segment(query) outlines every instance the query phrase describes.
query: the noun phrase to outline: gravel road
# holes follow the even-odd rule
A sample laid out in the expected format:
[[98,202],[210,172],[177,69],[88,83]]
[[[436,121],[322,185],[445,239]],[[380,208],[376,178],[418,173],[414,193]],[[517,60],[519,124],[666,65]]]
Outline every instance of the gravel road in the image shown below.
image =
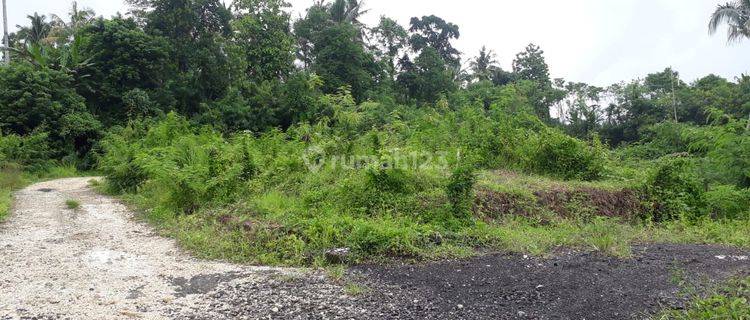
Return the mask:
[[[199,261],[180,251],[173,240],[157,236],[149,226],[134,221],[132,212],[115,200],[95,193],[88,186],[91,178],[73,178],[35,184],[17,193],[12,216],[0,228],[0,319],[172,319],[183,313],[200,311],[203,306],[204,296],[221,284],[267,282],[278,277],[305,277],[314,275],[304,270],[238,266],[226,263]],[[80,209],[70,210],[64,203],[68,200],[75,200],[81,203]]]
[[[655,245],[634,247],[634,258],[624,260],[582,252],[562,251],[550,258],[540,259],[518,255],[492,254],[461,261],[446,261],[416,265],[360,266],[351,269],[343,279],[332,280],[324,272],[305,269],[254,267],[198,260],[179,250],[174,241],[157,235],[150,227],[134,219],[133,213],[114,199],[97,194],[88,187],[91,178],[71,178],[35,184],[17,193],[14,210],[10,218],[0,225],[0,320],[33,319],[425,319],[642,319],[663,307],[679,307],[685,302],[678,297],[679,288],[672,279],[679,272],[704,283],[713,283],[729,277],[750,275],[750,263],[748,251],[717,246],[685,245]],[[76,210],[66,208],[66,200],[76,200],[82,205]]]

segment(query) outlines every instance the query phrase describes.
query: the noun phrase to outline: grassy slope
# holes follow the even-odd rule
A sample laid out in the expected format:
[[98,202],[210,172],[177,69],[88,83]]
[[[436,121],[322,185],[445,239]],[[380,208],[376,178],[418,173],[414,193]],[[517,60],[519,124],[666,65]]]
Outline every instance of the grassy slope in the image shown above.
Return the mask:
[[[322,210],[319,216],[304,218],[298,216],[306,207],[300,204],[301,200],[292,198],[276,191],[271,191],[263,196],[226,208],[217,208],[201,214],[175,216],[170,212],[155,208],[151,202],[153,195],[143,194],[126,196],[129,202],[144,209],[145,218],[161,228],[165,234],[176,238],[182,246],[202,257],[247,263],[281,265],[323,265],[322,250],[330,249],[334,240],[355,248],[362,245],[387,246],[390,251],[403,250],[399,258],[436,259],[451,257],[464,257],[477,254],[478,250],[494,250],[537,255],[545,255],[561,247],[597,251],[612,255],[629,257],[631,244],[648,242],[705,243],[750,247],[750,221],[706,221],[695,223],[678,221],[655,225],[638,222],[625,222],[620,218],[596,217],[590,208],[573,198],[566,202],[566,209],[573,213],[574,217],[562,218],[543,207],[532,207],[534,216],[526,217],[508,215],[489,218],[481,217],[472,225],[449,231],[429,222],[417,222],[398,216],[371,217],[363,219]],[[488,173],[481,174],[478,189],[491,188],[533,196],[539,189],[572,190],[581,189],[614,192],[627,186],[619,182],[607,183],[562,182],[545,178],[505,173]],[[357,255],[352,262],[393,258],[393,254],[376,254]],[[413,240],[435,229],[435,238],[426,241]],[[342,235],[344,231],[367,234],[363,237]],[[283,237],[274,236],[275,230],[284,233]],[[374,229],[378,232],[364,233]]]

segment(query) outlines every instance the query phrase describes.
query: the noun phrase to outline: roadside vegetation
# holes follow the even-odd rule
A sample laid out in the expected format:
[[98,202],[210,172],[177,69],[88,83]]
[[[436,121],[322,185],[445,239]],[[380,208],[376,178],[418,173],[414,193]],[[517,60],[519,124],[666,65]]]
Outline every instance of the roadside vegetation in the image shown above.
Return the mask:
[[32,171],[26,168],[26,171],[15,163],[4,162],[0,161],[0,224],[9,217],[13,199],[13,192],[18,190],[34,182],[59,178],[74,177],[80,174],[78,170],[74,166],[58,164],[51,164],[43,168],[37,168]]
[[688,83],[672,68],[604,88],[550,77],[543,50],[532,43],[515,57],[512,70],[502,70],[493,51],[484,48],[474,57],[463,56],[452,44],[460,37],[459,26],[436,16],[414,17],[406,27],[384,16],[372,27],[359,21],[367,11],[358,0],[323,1],[310,7],[302,17],[293,20],[283,0],[240,0],[227,7],[217,0],[133,0],[131,15],[98,19],[93,12],[75,7],[68,19],[29,15],[29,25],[10,36],[12,63],[0,68],[0,216],[8,214],[11,191],[39,177],[80,170],[100,170],[107,178],[99,188],[128,200],[143,212],[143,217],[199,256],[248,263],[278,265],[321,265],[395,259],[434,259],[469,256],[491,249],[543,256],[565,247],[627,257],[633,243],[662,242],[711,243],[750,248],[750,122],[750,75],[729,80],[711,74]]
[[734,279],[707,293],[698,293],[696,289],[689,290],[688,295],[691,299],[687,307],[681,310],[667,310],[654,317],[654,319],[663,320],[671,319],[676,320],[689,320],[728,319],[746,319],[750,318],[750,278]]

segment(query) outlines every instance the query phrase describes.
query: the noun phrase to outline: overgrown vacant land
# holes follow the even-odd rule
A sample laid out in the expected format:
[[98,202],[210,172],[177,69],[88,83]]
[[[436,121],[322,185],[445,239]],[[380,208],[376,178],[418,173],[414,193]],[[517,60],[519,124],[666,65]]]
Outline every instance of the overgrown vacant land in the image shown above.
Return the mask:
[[[217,0],[134,0],[128,17],[96,18],[92,11],[74,8],[70,20],[30,15],[30,25],[9,36],[11,63],[0,67],[0,221],[8,218],[12,192],[35,180],[93,170],[105,177],[98,190],[124,199],[140,212],[140,216],[198,257],[248,264],[313,267],[469,259],[491,253],[514,254],[531,259],[559,258],[562,252],[588,263],[591,251],[614,266],[652,254],[659,259],[666,257],[641,248],[650,244],[712,245],[696,247],[748,251],[750,242],[750,75],[728,80],[712,74],[688,83],[672,68],[604,88],[550,77],[543,50],[532,43],[514,58],[512,70],[502,70],[493,52],[483,48],[476,57],[464,57],[452,44],[460,35],[458,26],[436,16],[414,17],[407,28],[384,16],[376,26],[365,26],[359,19],[366,12],[358,0],[323,1],[309,8],[301,18],[293,20],[283,0],[240,0],[227,7]],[[706,302],[696,293],[695,311],[664,311],[667,319],[729,314],[747,317],[747,280],[739,279]],[[728,21],[731,39],[750,37],[747,0],[720,7],[711,19],[711,30]],[[67,207],[86,219],[85,204],[69,197]],[[704,272],[717,263],[702,261]],[[663,250],[670,254],[684,249],[678,246]],[[365,291],[352,285],[351,292]]]
[[[546,255],[557,247],[571,247],[628,257],[630,244],[648,242],[716,243],[750,248],[746,191],[730,185],[705,185],[698,173],[701,169],[720,176],[727,166],[712,164],[713,158],[670,154],[654,160],[638,159],[632,154],[654,147],[651,143],[611,152],[598,143],[588,144],[549,127],[522,111],[513,112],[496,103],[489,112],[468,107],[455,111],[426,109],[399,114],[399,110],[385,113],[397,119],[375,119],[352,104],[328,124],[305,125],[256,137],[246,134],[224,137],[208,128],[194,128],[184,119],[173,115],[151,127],[133,123],[102,139],[101,167],[112,191],[128,193],[126,197],[146,210],[145,216],[181,241],[183,245],[207,257],[262,264],[322,265],[328,249],[349,248],[351,263],[383,258],[436,258],[471,255],[478,248]],[[419,167],[400,167],[398,158],[420,156]],[[659,130],[692,130],[696,128],[666,123]],[[446,157],[433,164],[422,164],[438,152]],[[347,165],[329,155],[365,161]],[[565,180],[564,177],[584,177],[594,181]],[[364,134],[349,134],[362,125]],[[494,143],[487,133],[506,141]],[[698,129],[723,131],[722,126]],[[369,108],[382,107],[369,102]]]

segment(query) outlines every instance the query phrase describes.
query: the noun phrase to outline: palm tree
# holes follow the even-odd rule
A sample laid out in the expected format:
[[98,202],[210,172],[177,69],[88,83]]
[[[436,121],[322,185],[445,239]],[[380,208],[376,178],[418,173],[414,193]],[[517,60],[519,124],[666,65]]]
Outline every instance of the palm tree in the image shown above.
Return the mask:
[[365,30],[367,29],[366,25],[359,20],[362,16],[370,11],[364,9],[364,0],[335,0],[329,9],[329,12],[333,21],[339,23],[349,23],[358,29],[357,41],[364,42],[367,36]]
[[368,10],[363,10],[364,5],[364,1],[354,0],[336,0],[332,5],[330,11],[332,18],[335,22],[347,22],[359,26],[363,25],[359,18],[363,15],[370,11]]
[[470,62],[470,68],[473,74],[473,77],[480,81],[487,80],[491,79],[492,72],[496,67],[497,62],[495,58],[495,54],[493,50],[488,50],[484,45],[480,51],[479,55],[475,59]]
[[70,13],[69,11],[70,22],[68,22],[56,15],[51,15],[51,23],[52,29],[50,33],[52,39],[60,45],[69,41],[79,29],[91,23],[95,16],[95,12],[92,10],[87,8],[79,10],[77,3],[74,0]]
[[712,15],[709,24],[709,33],[714,34],[720,25],[724,23],[728,24],[728,41],[731,42],[739,41],[743,38],[750,38],[750,0],[735,0],[735,1],[720,5]]
[[94,20],[95,13],[92,9],[88,8],[84,8],[80,10],[79,9],[77,4],[74,0],[70,13],[71,23],[74,29],[78,29]]
[[50,36],[52,31],[52,25],[46,21],[46,16],[35,13],[26,17],[30,20],[30,26],[25,27],[18,25],[19,30],[16,34],[17,39],[21,40],[16,47],[10,48],[19,58],[27,60],[32,63],[39,66],[49,66],[52,61],[50,54],[50,45],[55,42],[55,38]]
[[23,39],[26,45],[37,45],[50,42],[49,36],[52,29],[52,25],[46,21],[46,16],[35,13],[32,15],[27,16],[31,23],[30,27],[25,27],[17,25],[19,29],[18,34],[19,38]]

